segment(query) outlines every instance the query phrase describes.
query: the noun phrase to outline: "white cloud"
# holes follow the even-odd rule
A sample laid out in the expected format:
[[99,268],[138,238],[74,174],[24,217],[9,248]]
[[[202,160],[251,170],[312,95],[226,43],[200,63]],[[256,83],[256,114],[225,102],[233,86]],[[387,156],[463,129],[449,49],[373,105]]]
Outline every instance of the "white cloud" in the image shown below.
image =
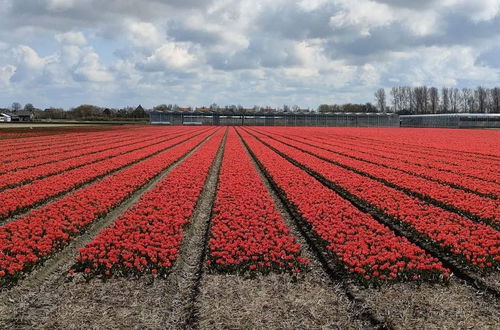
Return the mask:
[[0,67],[0,85],[4,85],[5,86],[10,84],[10,80],[13,75],[14,75],[16,68],[15,66],[11,65],[8,65]]
[[470,17],[477,22],[490,20],[499,14],[500,10],[500,0],[477,0],[473,1],[467,0],[447,0],[442,4],[449,9],[455,9],[465,14]]
[[[413,35],[420,36],[425,36],[434,34],[439,32],[439,22],[440,18],[438,14],[432,10],[424,11],[417,13],[405,10],[401,12],[400,17],[403,23],[409,30]],[[418,19],[414,18],[418,15]]]
[[320,8],[325,5],[328,1],[329,0],[299,0],[298,3],[299,7],[306,11],[311,11]]
[[392,10],[388,6],[371,1],[360,0],[362,1],[340,1],[341,10],[330,18],[330,25],[334,28],[349,28],[357,30],[359,34],[364,36],[369,35],[371,29],[388,25],[395,20]]
[[317,70],[313,68],[299,67],[290,67],[288,68],[284,68],[283,71],[285,75],[289,77],[304,78],[309,77],[313,77],[318,75],[318,71]]
[[145,59],[139,66],[142,70],[151,72],[158,71],[167,71],[173,69],[184,69],[188,68],[195,63],[196,57],[189,52],[186,46],[178,43],[168,42],[163,45],[154,51],[152,55]]
[[63,44],[82,46],[86,44],[87,44],[87,40],[82,32],[68,32],[61,34],[57,34],[55,37],[57,41]]
[[126,25],[128,29],[130,39],[135,46],[144,47],[157,47],[165,40],[165,36],[159,32],[157,28],[154,24],[145,22],[128,22]]
[[75,80],[80,81],[95,82],[100,83],[105,82],[109,82],[113,81],[113,77],[111,73],[100,63],[98,54],[92,51],[88,51],[83,57],[80,62],[77,66],[73,73]]
[[33,70],[42,69],[51,59],[51,57],[44,58],[39,56],[35,50],[28,46],[24,45],[21,45],[13,50],[14,56],[16,58],[17,62],[26,67],[30,69],[35,69]]
[[48,0],[47,3],[48,9],[53,10],[62,10],[70,8],[74,6],[78,1],[79,0]]
[[[394,54],[398,60],[391,64],[391,72],[400,72],[395,75],[402,82],[406,82],[412,85],[421,85],[425,84],[439,86],[454,86],[458,85],[460,81],[475,81],[479,84],[494,84],[498,82],[500,70],[496,70],[477,64],[476,61],[479,53],[470,47],[458,46],[449,48],[440,46],[442,47],[433,47],[419,48],[406,52]],[[419,63],[419,65],[414,65],[414,63]]]
[[77,65],[82,57],[84,51],[81,47],[73,45],[63,45],[61,48],[61,54],[60,58],[63,64],[67,67],[72,67]]
[[360,76],[359,78],[363,85],[375,87],[380,83],[380,66],[375,66],[371,64],[366,64],[361,67],[360,68]]

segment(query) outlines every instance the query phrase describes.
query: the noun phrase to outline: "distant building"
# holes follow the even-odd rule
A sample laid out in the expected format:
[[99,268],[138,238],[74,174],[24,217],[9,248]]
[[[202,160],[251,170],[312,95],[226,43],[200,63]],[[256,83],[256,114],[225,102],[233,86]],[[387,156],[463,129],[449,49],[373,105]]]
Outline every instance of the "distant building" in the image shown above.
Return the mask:
[[2,112],[1,114],[0,112],[0,122],[10,122],[11,120],[11,116],[8,115]]
[[33,113],[34,112],[21,110],[22,111],[11,112],[13,111],[2,111],[0,114],[0,121],[7,122],[29,122],[33,121],[34,117]]
[[400,116],[401,127],[424,127],[447,128],[500,128],[500,114],[484,113],[451,113],[449,114],[434,114],[412,115],[404,115]]

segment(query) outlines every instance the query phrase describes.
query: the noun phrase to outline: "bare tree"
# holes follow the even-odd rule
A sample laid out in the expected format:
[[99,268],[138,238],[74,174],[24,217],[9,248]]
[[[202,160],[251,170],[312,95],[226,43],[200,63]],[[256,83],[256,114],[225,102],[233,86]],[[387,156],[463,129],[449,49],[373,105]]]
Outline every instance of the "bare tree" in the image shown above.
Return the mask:
[[468,88],[463,88],[462,91],[462,111],[465,112],[472,113],[476,111],[476,100],[474,96],[474,91]]
[[485,113],[490,113],[494,112],[493,107],[493,99],[492,94],[490,89],[486,89],[485,91],[486,95],[485,100],[486,98],[485,109]]
[[492,107],[491,105],[492,111],[490,112],[496,113],[500,113],[500,88],[498,87],[496,87],[490,90],[491,97],[491,101]]
[[[419,114],[436,113],[453,113],[462,112],[471,113],[475,112],[486,113],[500,113],[500,87],[490,89],[480,86],[475,89],[465,88],[461,89],[444,87],[440,90],[434,87],[429,87],[425,86],[414,87],[404,86],[392,87],[390,91],[392,109],[397,112],[407,111],[409,113]],[[379,98],[379,89],[375,94],[377,101],[377,106]]]
[[442,88],[441,97],[441,107],[440,112],[442,113],[446,113],[449,111],[450,105],[450,89],[444,87]]
[[423,94],[422,92],[423,100],[423,113],[430,113],[430,104],[429,91],[428,87],[424,85],[423,88]]
[[153,107],[153,110],[158,111],[168,111],[172,109],[172,107],[169,103],[169,105],[163,104],[159,104],[161,105],[157,105]]
[[392,99],[392,103],[394,112],[397,112],[403,109],[401,109],[400,87],[392,87],[390,92]]
[[385,89],[381,88],[375,92],[375,97],[377,106],[380,112],[386,113],[386,98]]
[[479,86],[474,92],[474,96],[477,107],[478,112],[480,113],[484,113],[486,112],[487,92],[485,88],[481,86]]
[[428,103],[428,94],[427,87],[425,86],[421,86],[419,87],[415,87],[413,93],[414,91],[414,96],[416,109],[416,113],[419,114],[423,114],[427,113]]
[[438,110],[439,102],[439,92],[437,88],[436,87],[432,87],[428,89],[429,97],[430,112],[434,114],[436,114]]
[[402,88],[403,100],[403,108],[411,113],[415,113],[416,112],[415,101],[413,89],[409,86],[406,86]]
[[466,112],[468,111],[467,107],[468,89],[464,88],[461,88],[463,89],[459,91],[458,98],[458,111],[456,112]]
[[454,113],[458,112],[459,96],[459,90],[456,88],[451,88],[449,92],[450,104],[451,111]]
[[215,102],[210,105],[210,110],[213,112],[218,112],[219,107]]
[[32,105],[34,104],[28,103],[24,106],[24,110],[26,111],[33,112],[35,109],[36,108]]
[[20,110],[22,109],[22,105],[18,102],[13,102],[11,108],[13,112],[21,111]]

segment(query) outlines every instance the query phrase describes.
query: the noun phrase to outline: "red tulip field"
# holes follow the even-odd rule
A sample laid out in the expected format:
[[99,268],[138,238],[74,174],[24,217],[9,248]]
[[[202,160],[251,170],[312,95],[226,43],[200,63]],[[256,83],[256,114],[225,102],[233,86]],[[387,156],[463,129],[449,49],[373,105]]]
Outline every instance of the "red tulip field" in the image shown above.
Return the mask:
[[145,328],[149,329],[278,328],[404,329],[423,328],[466,328],[489,329],[500,328],[500,130],[483,130],[383,128],[160,126],[129,125],[6,131],[0,133],[0,328]]

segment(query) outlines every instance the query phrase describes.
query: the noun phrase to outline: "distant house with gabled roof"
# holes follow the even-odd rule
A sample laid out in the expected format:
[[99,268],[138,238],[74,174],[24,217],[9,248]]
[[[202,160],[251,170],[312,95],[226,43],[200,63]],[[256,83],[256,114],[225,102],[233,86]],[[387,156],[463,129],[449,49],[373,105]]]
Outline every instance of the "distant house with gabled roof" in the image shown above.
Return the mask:
[[34,117],[34,116],[33,112],[29,111],[22,110],[13,112],[14,111],[3,111],[3,109],[0,113],[0,121],[7,122],[29,122],[33,121]]

